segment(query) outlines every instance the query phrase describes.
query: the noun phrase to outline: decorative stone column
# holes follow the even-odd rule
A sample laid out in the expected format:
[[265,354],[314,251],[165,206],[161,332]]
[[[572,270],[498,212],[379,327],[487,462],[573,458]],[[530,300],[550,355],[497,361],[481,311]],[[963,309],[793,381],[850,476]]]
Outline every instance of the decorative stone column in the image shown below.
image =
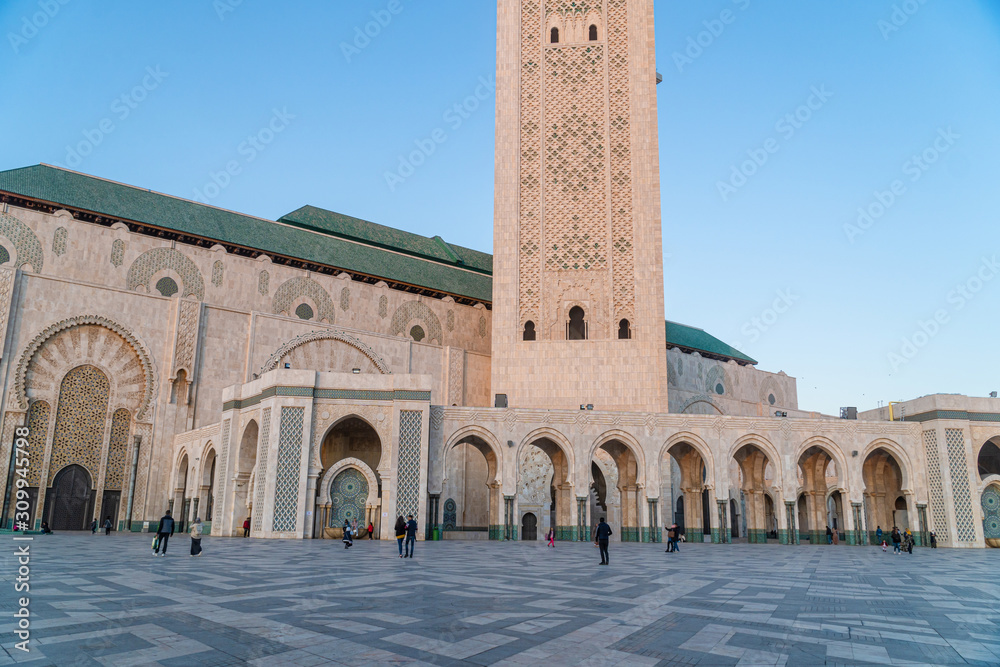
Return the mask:
[[303,529],[303,535],[304,539],[312,539],[315,533],[316,519],[318,518],[313,514],[318,509],[316,503],[318,479],[322,470],[317,467],[310,466],[308,470],[307,484],[305,506],[306,514]]
[[488,540],[499,540],[503,539],[506,505],[501,489],[501,482],[494,482],[489,485],[489,506],[490,510]]
[[731,535],[728,526],[728,500],[724,499],[717,499],[716,503],[717,507],[717,513],[718,527],[713,526],[712,535],[712,542],[716,544],[723,543],[731,543]]
[[914,536],[917,546],[930,546],[930,539],[927,521],[927,503],[916,503],[919,522],[919,532],[914,532]]
[[587,515],[588,507],[588,497],[576,497],[577,509],[577,541],[585,541],[589,538],[588,521]]
[[702,491],[702,488],[682,488],[684,496],[684,504],[685,524],[684,528],[688,542],[697,543],[703,542]]
[[658,512],[658,498],[647,498],[649,522],[648,534],[643,536],[643,541],[657,543],[662,542],[662,535],[659,529],[657,520]]
[[866,532],[862,523],[863,515],[863,504],[860,502],[851,502],[852,511],[853,525],[853,530],[848,531],[847,536],[847,541],[849,545],[863,546],[867,543]]
[[783,529],[779,528],[779,544],[794,545],[799,544],[798,532],[796,525],[796,501],[785,501],[785,520],[786,528]]

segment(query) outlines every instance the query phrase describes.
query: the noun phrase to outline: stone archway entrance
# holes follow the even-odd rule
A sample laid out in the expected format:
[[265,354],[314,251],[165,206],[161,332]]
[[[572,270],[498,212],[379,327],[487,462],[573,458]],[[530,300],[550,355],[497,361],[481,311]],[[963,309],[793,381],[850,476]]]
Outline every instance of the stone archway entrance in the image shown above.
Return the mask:
[[[335,423],[324,436],[320,450],[322,488],[317,491],[316,526],[314,533],[316,537],[339,539],[345,519],[358,522],[358,537],[367,537],[367,525],[372,522],[375,536],[380,535],[382,523],[379,509],[382,496],[382,482],[378,469],[383,453],[381,440],[377,432],[367,421],[356,415],[350,415]],[[391,529],[396,517],[390,515],[388,525]]]
[[697,449],[687,442],[679,442],[669,447],[666,453],[678,466],[680,475],[679,486],[682,495],[677,501],[677,512],[681,520],[675,520],[683,530],[687,542],[699,543],[704,541],[704,534],[711,534],[709,493],[705,483],[707,472],[705,461]]
[[352,522],[357,521],[359,526],[367,527],[366,506],[369,490],[367,480],[360,470],[353,468],[347,468],[336,475],[330,487],[330,518],[329,525],[334,526],[343,526],[345,521]]
[[537,518],[535,514],[527,511],[522,517],[521,532],[521,539],[524,541],[537,541]]
[[[742,492],[745,504],[745,529],[747,541],[751,543],[765,543],[772,528],[767,516],[774,517],[773,503],[768,507],[770,500],[767,494],[768,490],[774,483],[773,476],[774,470],[769,458],[761,448],[753,444],[746,444],[734,453],[734,458],[738,465]],[[737,508],[733,507],[730,512],[735,512]]]
[[[612,439],[602,444],[595,450],[591,466],[592,483],[591,508],[591,523],[595,525],[600,516],[605,516],[622,542],[639,542],[641,538],[641,501],[638,484],[639,467],[637,457],[630,447],[620,440]],[[594,512],[600,505],[607,513],[599,515]]]
[[46,509],[44,515],[52,530],[85,530],[93,512],[94,493],[90,476],[84,467],[74,464],[64,468],[55,476],[52,487],[47,495]]
[[903,479],[903,472],[898,460],[887,450],[880,447],[871,452],[865,459],[862,469],[862,476],[865,485],[864,494],[864,505],[866,510],[869,535],[869,542],[873,544],[877,543],[876,530],[880,527],[885,534],[889,533],[894,525],[899,525],[901,532],[908,525],[907,504],[902,491]]
[[497,518],[502,502],[499,484],[497,455],[486,441],[475,435],[467,435],[448,448],[445,456],[442,495],[445,499],[441,525],[444,539],[487,539],[491,537],[491,528],[500,522]]
[[[569,483],[570,463],[562,448],[549,438],[541,437],[525,447],[519,458],[517,501],[518,511],[522,516],[528,512],[536,517],[536,539],[538,526],[537,517],[542,516],[541,529],[543,533],[554,527],[557,540],[573,540],[577,538],[573,510],[574,501]],[[513,522],[516,529],[524,523],[515,518]]]
[[827,544],[826,528],[828,517],[828,508],[827,504],[828,490],[837,486],[840,479],[836,461],[830,452],[817,444],[806,449],[799,458],[798,463],[800,474],[801,494],[799,498],[799,534],[807,536],[812,544]]

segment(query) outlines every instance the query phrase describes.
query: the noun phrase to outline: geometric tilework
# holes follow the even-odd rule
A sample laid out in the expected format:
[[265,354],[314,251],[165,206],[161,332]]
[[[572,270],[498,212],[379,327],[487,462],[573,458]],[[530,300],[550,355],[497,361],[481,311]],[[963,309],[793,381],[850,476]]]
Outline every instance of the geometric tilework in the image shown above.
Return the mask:
[[396,515],[405,517],[410,514],[417,516],[419,497],[422,418],[422,411],[402,410],[400,416],[399,457],[397,480],[397,500]]
[[260,295],[265,296],[269,293],[269,272],[265,270],[260,272],[258,279],[258,291]]
[[384,296],[380,296],[379,303],[378,314],[381,319],[385,319],[388,314],[388,301],[387,297],[383,295]]
[[29,486],[38,487],[40,482],[45,450],[45,444],[51,411],[48,403],[41,401],[34,401],[29,409],[27,423],[29,434],[27,438],[29,447],[29,459],[28,482]]
[[194,262],[179,251],[168,247],[159,247],[147,251],[141,255],[133,262],[128,271],[126,282],[128,290],[134,290],[141,286],[148,290],[150,278],[156,273],[164,269],[171,269],[179,275],[184,287],[182,297],[192,296],[199,300],[204,300],[204,279]]
[[487,334],[487,321],[484,315],[479,318],[479,337],[485,338]]
[[448,310],[446,316],[446,326],[448,331],[453,331],[455,326],[455,314],[453,310]]
[[344,311],[350,310],[350,296],[351,298],[350,288],[345,287],[341,290],[340,299],[340,308]]
[[541,169],[542,135],[541,123],[542,57],[539,41],[543,23],[541,8],[537,0],[526,0],[521,3],[520,85],[519,104],[522,116],[519,131],[519,174],[520,192],[517,230],[519,297],[519,321],[538,320],[541,292],[540,286],[542,249],[541,208]]
[[394,336],[398,335],[407,329],[407,325],[413,320],[417,320],[423,323],[429,343],[435,340],[442,345],[442,328],[439,320],[435,313],[426,305],[418,301],[410,301],[398,307],[393,315],[390,330],[390,334]]
[[968,475],[968,470],[963,431],[959,429],[945,429],[947,447],[958,537],[959,541],[970,542],[975,541],[975,530]]
[[275,501],[273,525],[272,530],[276,532],[287,532],[296,530],[299,492],[300,469],[304,415],[304,407],[281,407],[279,434],[277,468],[275,480]]
[[1,245],[0,246],[0,265],[7,263],[10,259],[10,255],[8,250]]
[[364,475],[357,468],[348,468],[337,474],[332,483],[330,491],[331,509],[329,527],[342,526],[346,520],[352,521],[356,520],[363,521],[368,492],[368,483]]
[[123,263],[124,259],[125,245],[124,241],[118,239],[113,242],[110,260],[111,264],[116,267],[120,267]]
[[58,256],[65,254],[67,246],[67,241],[68,233],[67,229],[63,227],[59,227],[55,231],[53,238],[53,253]]
[[0,213],[0,234],[10,240],[16,251],[17,268],[22,268],[29,263],[35,273],[40,273],[43,267],[43,251],[40,241],[33,231],[24,223],[17,218],[7,213]]
[[213,265],[212,279],[211,280],[213,285],[217,287],[222,285],[224,274],[224,266],[222,261],[216,260]]
[[982,494],[981,501],[984,519],[984,537],[987,539],[1000,539],[1000,488],[995,485],[991,485],[984,490]]
[[257,458],[257,478],[255,484],[255,497],[253,505],[252,530],[256,532],[261,530],[267,478],[270,428],[271,420],[271,407],[263,409],[261,432],[259,440]]
[[122,490],[125,475],[129,433],[131,417],[129,411],[124,409],[119,409],[113,414],[104,487],[105,490]]
[[73,369],[67,373],[61,384],[49,471],[49,485],[60,470],[69,464],[78,464],[86,468],[95,482],[98,478],[102,442],[109,399],[110,385],[108,377],[94,366],[84,365]]
[[928,469],[928,478],[934,527],[938,540],[945,541],[949,540],[949,535],[947,511],[944,496],[943,485],[938,452],[937,432],[933,430],[923,431],[923,439]]
[[231,419],[223,420],[221,440],[221,452],[219,456],[217,468],[217,478],[215,482],[215,497],[221,500],[214,504],[214,510],[213,525],[221,526],[225,501],[220,499],[226,498],[226,471],[228,467],[228,458],[231,427]]
[[276,291],[273,301],[272,311],[277,314],[292,314],[292,307],[303,297],[308,297],[318,309],[317,316],[317,321],[325,321],[331,324],[335,324],[335,309],[329,293],[317,282],[307,277],[300,276],[289,280],[282,284]]
[[628,14],[625,0],[610,0],[607,13],[607,28],[609,59],[610,152],[614,303],[614,323],[634,313],[635,287],[633,227],[630,107],[630,86],[628,52]]

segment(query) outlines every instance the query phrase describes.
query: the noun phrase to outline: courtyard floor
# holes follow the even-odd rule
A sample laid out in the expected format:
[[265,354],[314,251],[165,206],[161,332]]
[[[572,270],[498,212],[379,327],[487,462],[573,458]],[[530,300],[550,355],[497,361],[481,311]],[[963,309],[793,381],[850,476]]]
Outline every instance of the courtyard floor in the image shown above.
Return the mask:
[[885,554],[877,547],[684,544],[680,554],[665,554],[661,545],[611,544],[611,566],[600,567],[597,549],[589,544],[558,543],[555,549],[524,543],[455,542],[417,543],[414,559],[399,560],[395,543],[359,541],[347,552],[335,541],[281,541],[205,538],[203,558],[190,558],[186,536],[172,537],[167,558],[153,558],[148,535],[92,536],[88,533],[37,537],[31,542],[30,653],[15,650],[13,581],[18,567],[10,534],[3,536],[0,665],[352,665],[409,663],[447,665],[667,665],[1000,664],[1000,550],[916,550],[912,556]]

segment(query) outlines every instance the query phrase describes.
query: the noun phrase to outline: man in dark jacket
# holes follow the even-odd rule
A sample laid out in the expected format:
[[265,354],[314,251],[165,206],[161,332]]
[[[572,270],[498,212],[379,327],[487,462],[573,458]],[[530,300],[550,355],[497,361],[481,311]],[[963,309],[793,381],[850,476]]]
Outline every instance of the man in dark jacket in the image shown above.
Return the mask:
[[417,524],[412,514],[410,514],[406,523],[405,553],[404,557],[412,559],[415,546],[415,541],[417,529]]
[[[154,552],[154,555],[160,555],[165,557],[167,548],[168,539],[174,532],[175,527],[174,520],[171,516],[169,509],[160,520],[157,530],[157,548]],[[162,553],[159,552],[162,548]]]
[[597,527],[596,536],[599,547],[602,560],[601,565],[608,565],[610,561],[608,551],[609,539],[612,534],[612,530],[603,517],[602,517]]

